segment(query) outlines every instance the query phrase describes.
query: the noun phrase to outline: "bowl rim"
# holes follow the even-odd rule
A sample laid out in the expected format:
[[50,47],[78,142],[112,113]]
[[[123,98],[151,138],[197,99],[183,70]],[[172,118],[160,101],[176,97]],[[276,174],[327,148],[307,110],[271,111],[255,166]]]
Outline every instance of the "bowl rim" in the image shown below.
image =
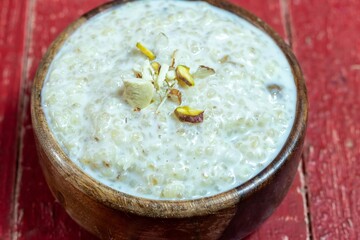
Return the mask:
[[129,0],[115,0],[101,5],[88,12],[70,24],[55,40],[50,46],[39,65],[34,81],[31,99],[31,113],[34,131],[39,144],[50,163],[65,179],[77,189],[95,200],[111,208],[144,216],[169,218],[174,217],[179,218],[205,215],[215,213],[223,209],[235,206],[240,200],[247,197],[267,185],[269,181],[286,162],[291,160],[291,155],[302,143],[306,130],[308,110],[307,93],[302,71],[296,58],[291,49],[273,29],[258,17],[246,10],[227,1],[215,0],[203,0],[214,6],[230,12],[246,20],[272,38],[286,57],[293,74],[297,92],[296,111],[293,125],[284,145],[278,154],[266,167],[253,177],[242,184],[227,191],[206,197],[186,200],[171,200],[149,199],[131,195],[118,191],[92,178],[80,169],[64,152],[49,128],[41,103],[41,95],[43,84],[52,61],[68,37],[88,20],[107,9],[129,2]]

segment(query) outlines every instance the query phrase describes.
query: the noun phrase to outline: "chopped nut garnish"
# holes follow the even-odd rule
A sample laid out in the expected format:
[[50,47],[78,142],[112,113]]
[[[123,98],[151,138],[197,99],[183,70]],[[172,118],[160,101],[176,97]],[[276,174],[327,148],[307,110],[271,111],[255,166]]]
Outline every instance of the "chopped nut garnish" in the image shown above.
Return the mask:
[[171,89],[168,94],[168,98],[175,102],[177,102],[180,106],[182,102],[182,96],[181,92],[177,89]]
[[194,78],[205,78],[207,77],[215,74],[215,70],[209,67],[208,67],[201,65],[200,65],[196,72],[193,75]]
[[177,117],[180,121],[192,123],[199,123],[203,122],[204,116],[204,111],[202,110],[193,109],[188,106],[184,106],[176,108],[174,112]]
[[151,51],[148,49],[143,45],[142,45],[139,41],[136,45],[137,48],[152,61],[153,60],[156,58],[155,54]]
[[171,61],[170,68],[174,68],[175,66],[175,60],[176,54],[178,50],[175,50],[172,55]]
[[124,97],[127,102],[133,107],[137,110],[137,108],[142,109],[146,107],[150,104],[153,97],[154,92],[154,88],[151,82],[140,79],[131,79],[129,80],[124,80]]
[[[182,104],[182,92],[177,89],[179,84],[184,87],[191,87],[195,85],[194,77],[197,78],[204,78],[209,76],[215,74],[215,70],[202,64],[193,75],[190,72],[190,68],[184,65],[176,65],[176,55],[179,50],[176,50],[172,53],[170,66],[165,63],[161,63],[153,61],[156,57],[154,53],[139,42],[135,45],[142,53],[148,57],[142,64],[136,63],[133,69],[136,78],[124,80],[124,92],[123,97],[136,112],[155,102],[160,102],[155,112],[157,115],[161,108],[166,101],[170,100],[180,105]],[[175,109],[174,113],[179,120],[183,122],[196,123],[201,123],[204,119],[204,111],[190,108],[189,106],[182,106]],[[160,38],[164,40],[168,40],[166,35],[161,32]]]
[[169,81],[175,80],[176,76],[175,70],[169,70],[166,75],[166,80]]
[[166,78],[166,73],[168,72],[169,66],[167,64],[163,64],[161,68],[160,69],[159,75],[158,76],[155,81],[155,87],[158,91],[159,90],[163,87],[163,84]]
[[156,75],[159,75],[160,70],[161,66],[160,63],[156,62],[152,62],[151,65],[154,70]]
[[147,59],[146,59],[143,64],[141,68],[142,78],[143,80],[152,81],[154,80],[154,76],[155,72],[151,65],[150,61]]
[[176,78],[179,82],[180,84],[190,86],[194,86],[195,84],[193,77],[190,73],[190,68],[187,68],[189,67],[182,65],[178,65],[176,69]]

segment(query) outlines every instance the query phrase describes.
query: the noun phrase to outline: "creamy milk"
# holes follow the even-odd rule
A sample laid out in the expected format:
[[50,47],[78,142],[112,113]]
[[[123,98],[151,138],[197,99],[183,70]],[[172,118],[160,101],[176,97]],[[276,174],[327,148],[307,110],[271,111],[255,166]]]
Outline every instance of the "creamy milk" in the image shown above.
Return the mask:
[[[132,2],[103,12],[80,27],[66,42],[52,63],[42,93],[42,102],[50,128],[66,154],[84,171],[101,182],[117,190],[136,196],[155,199],[191,199],[212,195],[231,189],[248,180],[270,163],[280,150],[289,134],[295,116],[296,90],[290,66],[282,52],[272,39],[243,19],[202,2],[192,2],[157,0]],[[134,77],[134,70],[141,69],[148,60],[135,46],[139,41],[156,54],[156,61],[163,65],[170,65],[172,55],[176,49],[176,64],[187,65],[192,73],[201,65],[213,68],[216,73],[203,79],[195,79],[195,87],[186,88],[175,85],[182,93],[183,105],[205,110],[203,123],[192,124],[179,121],[173,113],[178,104],[167,99],[159,109],[163,96],[155,91],[153,103],[140,111],[135,111],[123,98],[123,81]]]

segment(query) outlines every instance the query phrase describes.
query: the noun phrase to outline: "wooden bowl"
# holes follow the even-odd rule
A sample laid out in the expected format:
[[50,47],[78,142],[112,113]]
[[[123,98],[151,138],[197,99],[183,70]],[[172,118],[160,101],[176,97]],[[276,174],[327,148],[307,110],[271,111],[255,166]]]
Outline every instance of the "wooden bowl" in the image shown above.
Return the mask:
[[211,4],[229,11],[247,20],[272,37],[285,54],[293,72],[297,91],[296,117],[289,137],[278,155],[267,167],[254,177],[242,185],[223,193],[200,199],[179,201],[159,200],[151,200],[128,195],[110,188],[93,179],[83,172],[63,151],[52,134],[47,123],[41,104],[41,91],[50,65],[56,54],[61,48],[64,42],[76,29],[95,15],[109,8],[126,2],[126,0],[120,0],[105,4],[89,12],[70,25],[52,44],[43,59],[38,69],[34,83],[31,106],[32,119],[40,162],[43,171],[47,182],[53,194],[75,221],[89,231],[103,239],[224,239],[238,239],[242,238],[250,233],[269,217],[285,196],[295,176],[301,153],[306,129],[308,108],[306,88],[300,67],[290,48],[286,45],[279,35],[265,23],[257,17],[243,9],[221,0],[206,0]]

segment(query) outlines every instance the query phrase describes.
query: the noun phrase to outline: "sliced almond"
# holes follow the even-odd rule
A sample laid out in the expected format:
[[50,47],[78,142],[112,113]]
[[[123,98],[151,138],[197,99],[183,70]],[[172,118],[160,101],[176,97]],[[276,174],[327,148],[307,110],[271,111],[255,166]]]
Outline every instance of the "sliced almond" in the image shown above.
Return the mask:
[[170,67],[166,64],[163,64],[160,69],[159,75],[158,76],[155,81],[155,88],[158,90],[162,89],[164,81],[165,81],[167,72],[168,72],[169,68]]
[[202,110],[193,109],[188,106],[182,106],[177,108],[176,108],[174,112],[178,119],[183,122],[195,123],[199,123],[203,122],[204,118],[204,111]]
[[142,79],[149,81],[153,81],[154,70],[153,69],[151,65],[149,60],[147,59],[146,59],[143,64],[141,70]]
[[175,70],[169,70],[166,75],[166,79],[167,81],[171,81],[176,79],[176,74]]
[[134,79],[124,80],[124,92],[123,96],[128,103],[135,109],[142,109],[150,105],[154,92],[154,88],[151,82],[142,79],[138,79]]
[[145,55],[150,59],[148,60],[152,60],[151,61],[155,59],[156,57],[154,53],[139,42],[137,42],[136,47]]
[[175,62],[176,54],[178,50],[175,50],[172,55],[171,61],[170,68],[174,68],[175,66]]
[[168,98],[173,101],[179,104],[180,106],[182,102],[182,96],[181,92],[177,89],[171,89],[168,94]]
[[193,75],[194,78],[205,78],[207,77],[215,74],[215,70],[211,68],[206,66],[200,65],[196,72]]
[[190,73],[190,68],[187,68],[189,67],[182,65],[178,65],[176,69],[176,78],[179,82],[181,85],[194,86],[195,84],[193,77]]

